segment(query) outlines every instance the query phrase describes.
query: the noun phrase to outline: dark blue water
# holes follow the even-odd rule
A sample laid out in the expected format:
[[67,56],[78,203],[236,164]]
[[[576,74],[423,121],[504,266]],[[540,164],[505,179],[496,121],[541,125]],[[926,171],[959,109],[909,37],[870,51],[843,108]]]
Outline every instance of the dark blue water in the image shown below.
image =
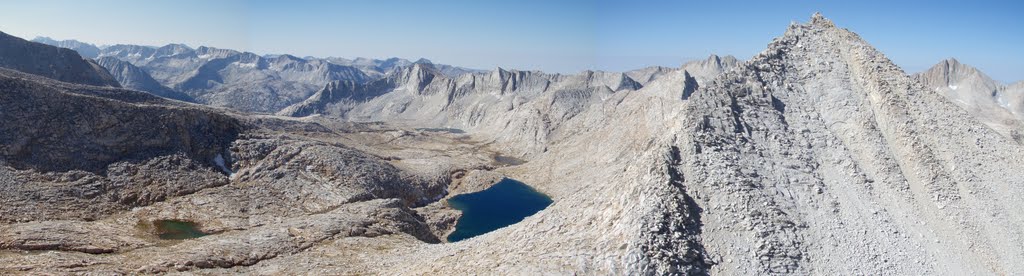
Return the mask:
[[521,221],[525,218],[542,210],[551,204],[552,200],[545,195],[518,181],[507,179],[503,180],[483,191],[455,196],[447,200],[448,205],[463,212],[456,224],[454,232],[447,237],[448,242],[456,242],[492,231]]

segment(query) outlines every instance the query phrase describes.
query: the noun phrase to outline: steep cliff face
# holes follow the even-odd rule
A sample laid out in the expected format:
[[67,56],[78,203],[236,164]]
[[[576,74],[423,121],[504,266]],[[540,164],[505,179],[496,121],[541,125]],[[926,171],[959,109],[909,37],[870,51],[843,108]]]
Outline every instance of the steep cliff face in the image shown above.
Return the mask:
[[6,68],[66,82],[102,86],[120,87],[118,82],[103,68],[90,60],[84,59],[74,50],[52,46],[40,43],[32,42],[0,32],[0,67]]

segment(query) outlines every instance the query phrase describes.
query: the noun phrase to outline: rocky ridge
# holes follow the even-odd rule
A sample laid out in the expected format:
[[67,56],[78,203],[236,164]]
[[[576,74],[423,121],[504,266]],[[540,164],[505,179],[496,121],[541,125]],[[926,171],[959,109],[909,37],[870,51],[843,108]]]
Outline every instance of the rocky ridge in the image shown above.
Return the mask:
[[103,86],[119,87],[117,81],[104,69],[93,61],[83,58],[73,50],[28,41],[0,32],[0,44],[3,48],[0,52],[0,67],[12,69],[67,82]]

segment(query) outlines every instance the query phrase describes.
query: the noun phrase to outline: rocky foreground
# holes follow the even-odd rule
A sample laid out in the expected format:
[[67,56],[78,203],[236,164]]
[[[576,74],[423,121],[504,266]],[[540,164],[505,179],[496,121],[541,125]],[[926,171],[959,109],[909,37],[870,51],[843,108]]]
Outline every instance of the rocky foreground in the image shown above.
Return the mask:
[[[745,62],[715,57],[679,68],[651,68],[625,73],[591,72],[569,76],[508,70],[450,76],[427,64],[415,64],[371,82],[337,81],[276,115],[256,115],[174,101],[131,90],[62,82],[9,70],[0,71],[0,258],[0,273],[43,274],[51,273],[326,274],[444,275],[469,274],[1010,274],[1024,269],[1024,147],[1011,131],[993,128],[986,119],[904,72],[855,34],[816,14],[807,24],[793,24],[763,52]],[[504,177],[518,179],[553,197],[553,205],[519,223],[457,243],[443,243],[459,214],[443,204],[446,197],[483,189]],[[154,225],[166,220],[194,222],[205,236],[184,240],[162,240]],[[461,134],[427,129],[450,127],[467,130]],[[518,157],[526,163],[500,161]]]

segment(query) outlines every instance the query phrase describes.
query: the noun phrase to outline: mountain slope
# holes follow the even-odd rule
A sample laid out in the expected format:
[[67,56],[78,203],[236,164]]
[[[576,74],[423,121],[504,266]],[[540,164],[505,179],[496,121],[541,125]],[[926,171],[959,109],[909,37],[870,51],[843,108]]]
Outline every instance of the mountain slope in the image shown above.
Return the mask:
[[119,87],[117,81],[104,69],[90,60],[83,59],[78,53],[73,50],[28,41],[0,32],[0,67],[7,68],[67,82],[94,85]]
[[[688,131],[675,134],[680,157],[676,168],[679,191],[695,199],[690,208],[703,208],[699,224],[682,228],[699,227],[704,259],[717,263],[711,271],[729,274],[791,273],[827,274],[856,273],[935,274],[1000,274],[1021,269],[1019,260],[1024,259],[1024,245],[1015,241],[1022,234],[1024,198],[1018,196],[1024,188],[1024,180],[1014,168],[1024,164],[1021,147],[984,126],[943,97],[921,86],[853,32],[835,27],[832,22],[817,14],[808,25],[795,25],[740,70],[726,73],[697,92],[687,113]],[[657,257],[664,264],[688,264],[685,259]],[[693,251],[693,244],[667,243]],[[1000,219],[977,215],[999,213]]]
[[927,87],[945,96],[980,120],[1007,137],[1011,137],[1024,145],[1024,94],[1018,86],[1006,86],[994,80],[975,68],[961,63],[955,59],[949,59],[940,62],[928,70],[914,75],[915,78]]
[[175,91],[162,85],[155,80],[144,71],[130,63],[108,56],[96,60],[96,62],[110,72],[118,81],[123,87],[151,93],[158,96],[173,99],[189,102],[196,102],[193,98],[183,93]]

